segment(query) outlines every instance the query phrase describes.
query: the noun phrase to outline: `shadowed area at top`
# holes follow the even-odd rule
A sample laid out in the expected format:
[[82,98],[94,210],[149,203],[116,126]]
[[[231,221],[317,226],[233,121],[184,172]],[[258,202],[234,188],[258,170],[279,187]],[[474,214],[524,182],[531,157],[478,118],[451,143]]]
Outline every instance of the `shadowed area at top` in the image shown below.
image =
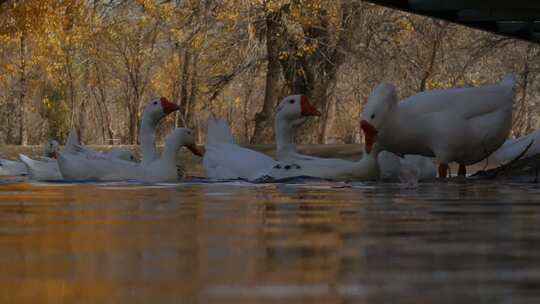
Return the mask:
[[497,34],[530,41],[538,43],[540,39],[540,3],[534,0],[516,0],[512,1],[500,0],[468,0],[464,1],[454,0],[441,0],[437,1],[429,0],[369,0],[367,2],[399,9],[404,11],[441,19],[486,31],[493,32]]

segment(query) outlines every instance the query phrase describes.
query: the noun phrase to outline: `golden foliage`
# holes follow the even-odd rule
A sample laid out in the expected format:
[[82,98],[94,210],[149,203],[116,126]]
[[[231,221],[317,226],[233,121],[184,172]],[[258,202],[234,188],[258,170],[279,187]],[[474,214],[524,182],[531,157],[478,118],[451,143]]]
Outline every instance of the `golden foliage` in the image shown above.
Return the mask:
[[[416,93],[420,86],[429,90],[492,82],[506,70],[523,68],[525,44],[505,44],[518,50],[514,52],[495,51],[503,48],[492,36],[452,26],[448,27],[421,17],[395,12],[354,0],[278,0],[172,1],[150,0],[119,1],[53,0],[19,0],[5,2],[0,13],[0,115],[11,115],[22,93],[28,102],[27,107],[40,113],[29,124],[29,128],[60,134],[71,125],[87,125],[87,138],[104,140],[112,136],[125,142],[131,140],[127,130],[134,125],[145,102],[152,96],[165,96],[192,103],[185,113],[196,114],[191,121],[204,121],[204,116],[214,110],[231,116],[242,115],[234,129],[253,129],[253,115],[262,108],[261,103],[264,98],[269,42],[278,47],[274,55],[279,63],[279,90],[275,97],[298,91],[297,80],[312,81],[299,88],[317,91],[322,106],[330,97],[337,101],[337,110],[348,113],[335,118],[339,125],[333,128],[336,133],[344,134],[357,126],[356,120],[371,88],[383,79],[395,82],[402,97]],[[354,16],[355,27],[347,29],[344,8],[350,3],[358,5],[359,14]],[[268,42],[266,37],[269,17],[279,26]],[[6,129],[18,130],[18,121],[13,119],[0,132],[0,142]],[[527,98],[536,98],[535,85],[531,84]],[[45,136],[43,131],[32,139],[36,142]],[[530,57],[534,59],[537,49],[532,47]],[[537,71],[538,67],[532,61],[530,71]]]

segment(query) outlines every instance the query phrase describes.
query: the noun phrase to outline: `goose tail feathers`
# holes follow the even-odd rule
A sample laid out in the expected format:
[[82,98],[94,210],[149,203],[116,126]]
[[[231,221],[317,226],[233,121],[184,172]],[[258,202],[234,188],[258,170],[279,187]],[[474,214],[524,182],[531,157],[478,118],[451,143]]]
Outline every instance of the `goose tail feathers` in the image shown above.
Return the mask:
[[230,129],[225,121],[213,115],[211,115],[208,120],[207,140],[207,144],[223,143],[227,143],[234,144],[235,142],[234,138]]
[[75,129],[76,128],[71,128],[64,148],[64,152],[70,153],[75,151],[77,146],[81,146],[80,145],[77,133]]

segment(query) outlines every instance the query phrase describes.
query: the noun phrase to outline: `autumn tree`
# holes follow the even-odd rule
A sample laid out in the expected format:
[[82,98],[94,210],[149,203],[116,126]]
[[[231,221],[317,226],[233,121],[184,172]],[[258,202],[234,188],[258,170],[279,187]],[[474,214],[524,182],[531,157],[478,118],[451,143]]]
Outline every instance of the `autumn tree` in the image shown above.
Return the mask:
[[[8,107],[9,114],[7,136],[7,141],[23,145],[27,145],[28,139],[26,120],[26,111],[29,89],[29,74],[32,67],[32,54],[34,50],[38,50],[46,35],[48,24],[40,21],[48,18],[52,13],[49,5],[49,1],[6,1],[2,6],[0,21],[1,34],[5,43],[15,46],[15,53],[16,59],[11,64],[12,76],[17,79],[13,83],[16,88],[15,98],[16,104],[12,101]],[[14,117],[18,125],[18,134],[15,139],[12,126]],[[33,47],[29,45],[34,43]]]
[[132,144],[137,143],[140,120],[140,109],[147,92],[148,87],[151,80],[153,70],[156,65],[159,54],[157,45],[159,33],[160,20],[150,19],[143,11],[147,8],[143,5],[138,6],[134,4],[126,3],[115,8],[115,15],[108,20],[106,37],[108,44],[108,50],[112,56],[110,63],[118,66],[113,72],[117,79],[121,80],[124,92],[122,97],[127,111],[127,134],[126,142]]
[[206,117],[212,113],[225,118],[240,142],[272,143],[275,106],[287,94],[306,94],[323,114],[321,118],[311,118],[299,131],[299,142],[312,143],[359,142],[358,119],[369,92],[382,80],[395,82],[400,99],[425,90],[495,83],[510,71],[517,76],[513,134],[522,136],[538,127],[539,50],[536,45],[471,29],[437,20],[384,8],[361,1],[297,0],[228,1],[212,0],[162,1],[148,0],[87,1],[83,0],[5,0],[0,3],[0,142],[14,144],[39,144],[50,136],[62,140],[71,126],[76,127],[85,143],[136,143],[142,108],[151,97],[165,96],[180,105],[181,111],[169,118],[158,132],[158,141],[174,125],[185,125],[197,129],[197,139],[204,142]]

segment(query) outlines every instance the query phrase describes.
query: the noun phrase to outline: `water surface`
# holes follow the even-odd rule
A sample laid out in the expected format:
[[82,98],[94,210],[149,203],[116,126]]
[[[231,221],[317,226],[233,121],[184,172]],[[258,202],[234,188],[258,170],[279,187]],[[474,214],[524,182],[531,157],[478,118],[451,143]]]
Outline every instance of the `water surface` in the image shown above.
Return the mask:
[[402,189],[398,184],[312,182],[296,184],[198,183],[144,185],[132,183],[82,184],[11,182],[0,185],[0,303],[385,303],[535,303],[540,295],[540,189],[534,184],[492,184],[480,182],[421,184],[417,190]]

